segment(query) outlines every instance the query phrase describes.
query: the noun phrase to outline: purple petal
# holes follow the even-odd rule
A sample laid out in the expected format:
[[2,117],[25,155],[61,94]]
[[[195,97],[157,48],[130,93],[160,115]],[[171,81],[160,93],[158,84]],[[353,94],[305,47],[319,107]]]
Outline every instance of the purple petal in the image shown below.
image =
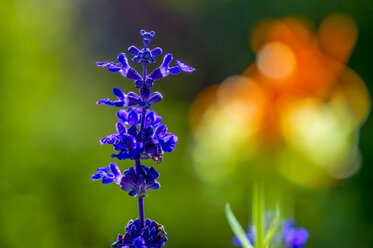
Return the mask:
[[131,111],[128,115],[128,122],[131,127],[138,124],[138,116],[136,112],[135,111]]
[[125,105],[125,101],[118,100],[113,102],[115,107],[123,107]]
[[126,110],[122,109],[120,109],[117,113],[118,119],[119,117],[122,121],[126,122],[127,120],[127,114]]
[[308,231],[304,228],[297,228],[297,230],[295,232],[293,240],[293,244],[294,246],[301,247],[305,244],[308,239],[309,235]]
[[110,64],[112,64],[112,62],[98,62],[95,64],[99,67],[105,67]]
[[127,129],[125,125],[119,120],[116,124],[116,129],[119,134],[126,133]]
[[117,164],[113,163],[110,163],[110,170],[114,175],[116,177],[121,175],[121,173],[119,167],[118,168]]
[[121,68],[120,64],[111,62],[98,62],[95,64],[99,67],[107,67],[109,71],[114,72],[118,72]]
[[141,51],[139,49],[134,46],[130,46],[132,47],[129,47],[128,52],[132,54],[132,55],[136,55]]
[[150,73],[148,77],[152,79],[154,81],[158,80],[164,77],[164,75],[162,73],[160,68],[155,69],[152,73]]
[[154,181],[154,182],[151,186],[146,189],[148,190],[156,190],[160,188],[160,183],[158,181]]
[[136,125],[131,126],[128,130],[128,134],[133,136],[137,136],[137,135],[139,132],[139,130],[138,130]]
[[119,54],[117,59],[120,63],[123,69],[124,68],[129,68],[128,61],[128,60],[125,54],[124,53],[120,53],[122,54]]
[[162,138],[165,134],[167,131],[167,126],[164,124],[162,124],[158,126],[155,130],[155,136]]
[[124,92],[119,88],[115,88],[113,89],[113,93],[119,100],[123,101],[125,100],[125,96],[126,96]]
[[169,54],[165,55],[163,62],[161,66],[162,67],[166,67],[168,68],[173,58],[172,54],[171,53],[167,53]]
[[114,180],[114,178],[110,178],[106,177],[102,179],[102,184],[109,184],[113,182]]
[[114,102],[110,101],[110,99],[108,98],[100,100],[95,104],[100,105],[104,105],[102,104],[108,105],[112,105],[110,106],[114,105]]
[[164,139],[161,143],[162,149],[166,152],[171,152],[176,148],[177,136],[173,135],[175,134],[170,134],[165,135]]
[[146,116],[145,119],[145,123],[146,127],[149,127],[154,121],[156,117],[156,115],[154,111],[150,111]]
[[149,87],[144,87],[140,89],[140,93],[141,97],[145,100],[149,98],[151,92],[150,91]]
[[91,176],[91,180],[97,180],[102,178],[102,175],[100,173],[96,173]]
[[132,61],[136,63],[140,63],[141,61],[141,57],[140,56],[136,56],[132,58]]
[[242,246],[241,241],[237,238],[239,237],[234,236],[232,240],[233,244],[236,246]]
[[143,80],[136,80],[134,83],[136,88],[141,88],[144,84]]
[[175,143],[178,142],[178,138],[175,134],[171,133],[167,133],[164,137],[164,140],[173,140],[171,141]]
[[191,72],[195,71],[195,68],[189,66],[183,63],[178,60],[176,60],[176,63],[177,65],[182,71],[187,72]]
[[169,69],[169,71],[170,73],[175,75],[176,74],[180,73],[180,71],[179,67],[176,66]]
[[153,85],[154,80],[150,78],[147,78],[145,81],[145,85],[148,87],[152,87]]
[[137,94],[133,92],[129,92],[127,96],[127,99],[126,106],[133,106],[139,104],[141,102],[141,98]]
[[161,101],[163,98],[163,97],[159,92],[155,92],[153,93],[152,93],[147,102],[151,104],[157,103]]
[[152,167],[151,167],[148,172],[148,177],[152,179],[155,179],[159,177],[161,175]]
[[[129,68],[129,69],[125,76],[130,79],[133,80],[140,80],[141,78],[141,77],[137,71],[132,68]],[[123,76],[123,73],[122,74]]]
[[141,133],[142,140],[147,140],[152,136],[154,132],[153,128],[149,127],[147,127],[143,129]]
[[108,67],[108,70],[111,72],[118,72],[122,69],[119,67]]
[[160,55],[162,53],[162,49],[159,47],[155,48],[151,50],[151,55],[154,57]]
[[129,192],[128,195],[132,196],[136,196],[137,193],[136,190],[133,190]]
[[108,135],[108,136],[101,139],[100,140],[100,144],[102,145],[106,143],[111,145],[114,144],[115,140],[116,142],[117,134],[110,134],[112,135]]

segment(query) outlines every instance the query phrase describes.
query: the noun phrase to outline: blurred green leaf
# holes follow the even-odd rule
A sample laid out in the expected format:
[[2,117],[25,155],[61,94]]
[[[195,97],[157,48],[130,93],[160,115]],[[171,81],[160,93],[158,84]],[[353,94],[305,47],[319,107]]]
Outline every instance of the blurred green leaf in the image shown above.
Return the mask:
[[237,236],[241,243],[243,248],[254,248],[250,243],[248,239],[247,238],[246,234],[242,227],[237,220],[233,213],[229,204],[227,203],[225,208],[225,212],[228,222],[229,223],[232,230],[236,236]]
[[272,224],[270,228],[265,236],[264,245],[265,247],[269,247],[269,245],[273,236],[276,232],[279,226],[280,222],[280,210],[279,203],[276,204],[275,215]]

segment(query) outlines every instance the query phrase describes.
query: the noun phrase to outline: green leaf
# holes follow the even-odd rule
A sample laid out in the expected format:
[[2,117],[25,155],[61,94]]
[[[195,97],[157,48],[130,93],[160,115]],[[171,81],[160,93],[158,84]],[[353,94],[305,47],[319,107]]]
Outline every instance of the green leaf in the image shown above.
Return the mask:
[[254,248],[250,243],[248,239],[244,230],[237,220],[233,213],[229,204],[230,203],[227,203],[225,208],[225,212],[227,219],[234,234],[237,236],[241,243],[243,248]]
[[275,212],[275,216],[271,226],[267,233],[265,237],[265,239],[264,243],[265,247],[268,247],[274,234],[275,234],[279,226],[280,222],[280,208],[278,203],[277,202]]

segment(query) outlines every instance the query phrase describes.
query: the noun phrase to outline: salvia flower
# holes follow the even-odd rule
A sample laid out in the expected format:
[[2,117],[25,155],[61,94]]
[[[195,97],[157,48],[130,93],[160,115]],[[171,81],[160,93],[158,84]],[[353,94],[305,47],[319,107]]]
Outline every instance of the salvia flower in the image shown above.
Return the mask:
[[114,72],[120,72],[122,76],[126,77],[132,80],[137,80],[141,79],[141,77],[139,73],[135,70],[129,66],[127,57],[126,56],[124,53],[120,53],[122,54],[119,54],[117,59],[119,62],[120,63],[106,62],[98,62],[95,64],[99,67],[107,67],[109,71]]
[[296,222],[293,220],[288,220],[283,223],[282,234],[284,244],[289,248],[302,248],[305,244],[307,241],[309,237],[309,235],[308,231],[304,228],[300,227],[296,227]]
[[110,165],[103,168],[97,168],[97,173],[94,173],[91,177],[92,180],[97,180],[102,179],[102,183],[105,184],[109,184],[113,182],[117,183],[115,184],[120,184],[123,176],[122,176],[118,166],[114,163],[110,163]]
[[165,231],[163,226],[156,222],[150,219],[147,219],[143,228],[141,228],[139,219],[131,220],[128,224],[125,229],[127,233],[123,235],[119,234],[117,238],[117,241],[112,244],[112,248],[122,248],[147,247],[158,248],[163,246],[167,240],[167,234]]
[[132,196],[141,195],[139,196],[145,195],[147,190],[155,190],[159,188],[160,184],[155,179],[159,177],[159,174],[153,167],[149,168],[141,164],[140,170],[136,171],[134,167],[131,167],[124,172],[120,182],[121,189],[128,192],[129,195]]
[[118,88],[114,88],[113,91],[114,96],[116,96],[118,100],[114,101],[112,101],[108,98],[103,99],[98,101],[97,104],[100,105],[104,104],[107,105],[111,106],[120,107],[132,106],[140,104],[142,102],[141,98],[137,94],[133,92],[129,92],[128,95],[124,93],[121,89]]

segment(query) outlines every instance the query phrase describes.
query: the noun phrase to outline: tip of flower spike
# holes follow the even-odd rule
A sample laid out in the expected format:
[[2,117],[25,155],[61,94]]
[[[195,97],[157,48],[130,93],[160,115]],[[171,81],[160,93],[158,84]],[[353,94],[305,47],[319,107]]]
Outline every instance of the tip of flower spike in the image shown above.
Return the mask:
[[155,36],[155,32],[154,31],[148,32],[144,31],[146,30],[141,30],[140,33],[144,40],[145,41],[149,41]]
[[145,49],[147,49],[147,47],[153,37],[154,37],[155,33],[154,31],[148,32],[144,31],[146,30],[141,30],[140,33],[143,38],[144,48]]

